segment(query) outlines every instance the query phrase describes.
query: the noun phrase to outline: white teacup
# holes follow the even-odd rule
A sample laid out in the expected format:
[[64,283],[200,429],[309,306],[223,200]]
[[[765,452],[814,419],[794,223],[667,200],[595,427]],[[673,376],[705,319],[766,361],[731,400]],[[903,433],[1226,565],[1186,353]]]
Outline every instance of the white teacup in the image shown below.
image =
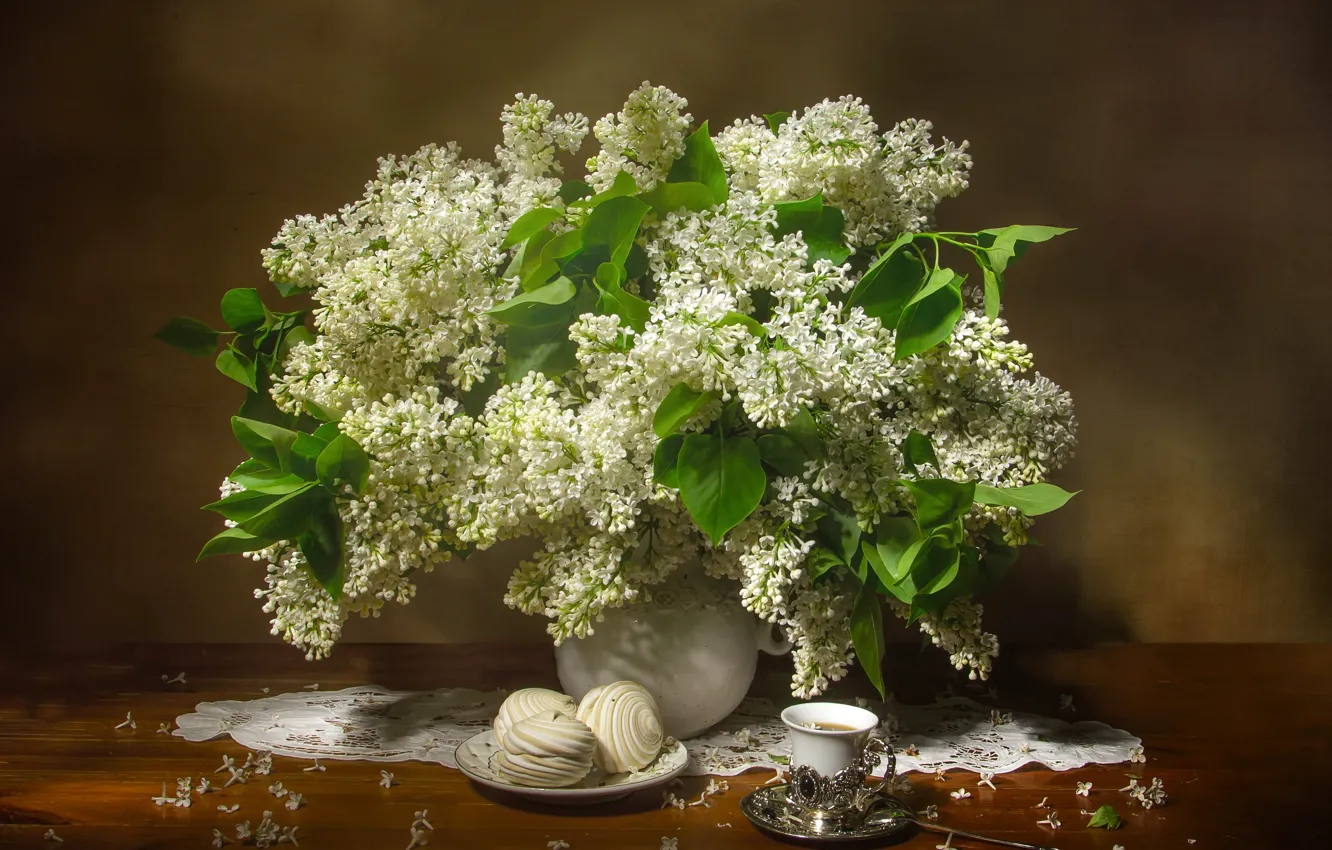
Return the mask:
[[861,756],[870,733],[880,721],[873,712],[854,706],[830,702],[814,702],[790,706],[781,712],[781,718],[791,731],[792,752],[791,768],[807,765],[825,777],[832,777],[848,767]]

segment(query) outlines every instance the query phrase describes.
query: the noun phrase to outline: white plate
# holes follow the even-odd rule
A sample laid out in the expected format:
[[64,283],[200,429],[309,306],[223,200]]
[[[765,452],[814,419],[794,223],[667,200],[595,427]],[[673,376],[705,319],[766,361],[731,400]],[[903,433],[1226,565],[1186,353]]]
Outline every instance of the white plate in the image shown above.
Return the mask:
[[670,739],[660,755],[644,771],[608,775],[596,768],[577,785],[563,788],[538,788],[516,785],[500,777],[492,767],[492,759],[501,750],[492,731],[488,730],[471,737],[458,746],[455,757],[460,771],[479,784],[539,802],[568,805],[588,805],[616,800],[635,792],[665,784],[684,771],[688,763],[688,751],[683,743]]

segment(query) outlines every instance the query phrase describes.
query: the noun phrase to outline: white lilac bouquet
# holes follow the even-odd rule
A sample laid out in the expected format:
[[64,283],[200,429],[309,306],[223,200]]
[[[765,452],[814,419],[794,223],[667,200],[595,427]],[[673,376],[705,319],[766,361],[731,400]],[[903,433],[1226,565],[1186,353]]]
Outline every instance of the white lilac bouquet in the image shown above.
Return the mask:
[[[1053,227],[1013,226],[973,233],[932,231],[935,205],[967,187],[968,146],[931,142],[930,123],[908,119],[882,133],[858,97],[738,121],[712,136],[671,90],[644,84],[591,128],[600,145],[583,180],[561,181],[558,153],[579,149],[590,122],[521,93],[502,113],[503,139],[493,162],[466,159],[454,144],[383,160],[361,199],[324,218],[301,216],[284,224],[262,260],[280,296],[308,295],[314,308],[272,312],[253,289],[232,289],[221,302],[227,333],[190,319],[172,320],[158,336],[194,354],[212,356],[219,337],[229,337],[215,363],[248,391],[232,429],[251,456],[224,480],[215,510],[228,525],[200,554],[243,553],[268,567],[260,597],[277,633],[315,658],[328,654],[350,612],[375,615],[386,601],[409,602],[418,574],[504,539],[536,536],[541,548],[512,574],[505,602],[524,612],[546,616],[555,642],[590,634],[606,609],[646,599],[672,572],[700,561],[707,577],[732,582],[744,607],[782,628],[794,645],[794,693],[808,698],[843,676],[854,653],[881,690],[882,606],[925,632],[957,668],[984,679],[999,648],[972,597],[1004,575],[1035,516],[1060,506],[1072,495],[1043,480],[1070,458],[1075,422],[1068,394],[1031,370],[1032,358],[999,316],[1008,266],[1029,246],[1066,231]],[[972,278],[948,265],[955,258],[978,270]]]

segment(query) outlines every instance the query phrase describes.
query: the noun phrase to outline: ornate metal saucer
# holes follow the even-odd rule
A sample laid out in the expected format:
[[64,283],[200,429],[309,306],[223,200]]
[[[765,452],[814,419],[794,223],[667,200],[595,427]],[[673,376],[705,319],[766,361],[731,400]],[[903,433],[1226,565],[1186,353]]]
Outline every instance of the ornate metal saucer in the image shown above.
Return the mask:
[[758,789],[743,798],[740,804],[741,811],[758,827],[764,831],[786,838],[832,842],[879,840],[901,835],[916,824],[914,811],[898,798],[880,794],[865,815],[825,817],[821,811],[809,809],[791,799],[789,784],[781,784]]
[[879,792],[862,815],[835,815],[805,806],[795,801],[800,795],[792,792],[790,785],[784,783],[758,789],[743,798],[740,804],[741,811],[761,830],[785,838],[813,842],[861,842],[900,838],[913,827],[1021,850],[1056,850],[1050,847],[995,838],[918,819],[913,809],[899,798]]

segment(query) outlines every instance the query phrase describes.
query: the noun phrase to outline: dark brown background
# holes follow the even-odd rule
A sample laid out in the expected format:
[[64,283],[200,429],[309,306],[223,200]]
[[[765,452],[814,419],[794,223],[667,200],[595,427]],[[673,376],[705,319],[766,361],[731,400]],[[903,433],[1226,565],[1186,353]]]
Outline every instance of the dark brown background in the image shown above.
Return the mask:
[[[5,277],[5,561],[6,639],[59,646],[128,640],[266,640],[266,619],[251,596],[261,571],[240,559],[191,563],[216,521],[197,510],[238,458],[226,421],[239,399],[209,363],[180,356],[149,338],[165,318],[182,313],[213,320],[224,289],[264,284],[258,253],[288,215],[329,212],[358,196],[379,155],[452,139],[481,157],[499,140],[498,109],[520,90],[595,117],[613,110],[641,79],[672,86],[715,126],[750,113],[790,109],[853,91],[866,97],[883,127],[909,115],[933,119],[940,134],[971,140],[976,161],[971,191],[941,209],[941,225],[962,230],[1019,222],[1076,225],[1080,231],[1029,253],[1013,274],[1007,316],[1043,371],[1074,393],[1081,422],[1081,452],[1060,483],[1086,492],[1036,530],[1043,542],[993,599],[991,622],[1007,640],[1271,641],[1332,639],[1328,571],[1329,297],[1323,259],[1332,175],[1332,93],[1326,79],[1329,16],[1323,3],[724,2],[515,4],[378,2],[35,4],[9,10],[2,30]],[[349,630],[350,638],[385,640],[541,639],[542,623],[504,610],[499,594],[517,550],[509,547],[425,578],[419,601]]]

